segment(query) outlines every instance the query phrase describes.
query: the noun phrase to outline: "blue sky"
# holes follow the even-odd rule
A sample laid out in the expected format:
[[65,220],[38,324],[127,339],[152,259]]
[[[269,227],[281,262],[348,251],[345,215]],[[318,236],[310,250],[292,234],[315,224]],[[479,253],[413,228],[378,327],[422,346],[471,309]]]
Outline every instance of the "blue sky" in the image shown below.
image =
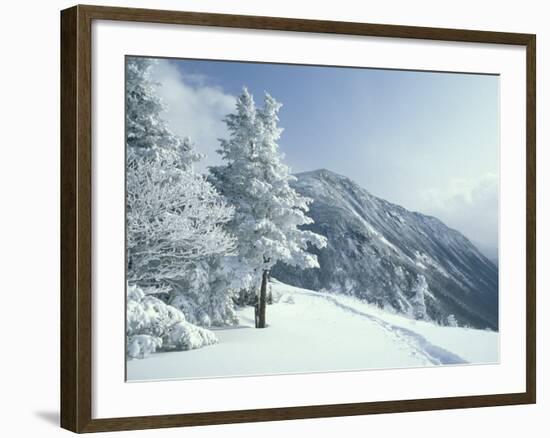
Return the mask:
[[226,135],[221,118],[233,109],[235,98],[245,85],[254,96],[257,104],[261,105],[264,93],[268,92],[283,104],[280,114],[281,125],[284,129],[279,147],[294,172],[326,168],[350,177],[373,194],[410,209],[437,216],[450,226],[461,231],[490,256],[494,256],[498,246],[499,80],[497,76],[369,69],[210,61],[162,60],[157,66],[156,78],[161,84],[161,92],[169,107],[166,117],[177,134],[190,136],[197,142],[197,148],[207,154],[201,168],[216,162],[217,138]]

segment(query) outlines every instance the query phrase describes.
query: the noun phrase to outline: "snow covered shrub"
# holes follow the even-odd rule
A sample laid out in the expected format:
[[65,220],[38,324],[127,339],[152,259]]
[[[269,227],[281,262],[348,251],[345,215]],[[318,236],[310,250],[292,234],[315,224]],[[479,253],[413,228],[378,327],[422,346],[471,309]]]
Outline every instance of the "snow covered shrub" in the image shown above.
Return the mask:
[[157,337],[144,334],[139,334],[141,335],[136,335],[127,337],[127,356],[131,358],[137,358],[142,359],[153,353],[162,346],[162,340]]
[[199,327],[184,321],[182,321],[173,325],[167,332],[164,338],[170,349],[183,350],[187,350],[199,348],[217,343],[218,340],[215,334],[209,330]]
[[127,285],[127,355],[131,358],[142,358],[160,349],[165,350],[184,350],[198,348],[218,342],[215,334],[208,330],[196,326],[186,321],[184,314],[176,308],[151,295],[146,295],[137,285]]
[[127,331],[129,335],[140,334],[145,334],[158,337],[162,337],[171,326],[180,321],[186,321],[183,313],[171,306],[165,304],[162,300],[150,295],[145,295],[141,289],[134,285],[128,286],[127,311]]

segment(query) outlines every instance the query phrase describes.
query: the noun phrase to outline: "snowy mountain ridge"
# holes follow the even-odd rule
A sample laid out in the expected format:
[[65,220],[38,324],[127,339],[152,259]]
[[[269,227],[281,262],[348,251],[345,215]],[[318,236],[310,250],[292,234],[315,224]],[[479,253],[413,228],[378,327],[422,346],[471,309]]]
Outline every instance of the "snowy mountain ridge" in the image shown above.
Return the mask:
[[308,289],[329,291],[358,297],[381,306],[421,319],[432,320],[442,324],[470,326],[498,330],[498,269],[461,233],[448,227],[437,218],[409,211],[400,206],[374,196],[348,178],[325,169],[297,174],[293,187],[298,193],[313,199],[309,214],[316,222],[305,227],[328,238],[328,246],[322,250],[312,249],[319,259],[320,269],[301,270],[281,264],[274,267],[272,275],[283,282]]

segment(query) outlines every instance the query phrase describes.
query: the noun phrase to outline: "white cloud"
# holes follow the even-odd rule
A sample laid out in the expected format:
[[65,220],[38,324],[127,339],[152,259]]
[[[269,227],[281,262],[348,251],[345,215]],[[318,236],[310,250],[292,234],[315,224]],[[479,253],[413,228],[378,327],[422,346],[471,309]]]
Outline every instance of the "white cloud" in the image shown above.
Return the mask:
[[187,75],[167,60],[160,60],[155,67],[153,79],[161,84],[158,91],[168,108],[167,112],[163,116],[168,122],[172,131],[178,135],[190,137],[195,143],[198,151],[207,155],[207,158],[196,166],[198,170],[204,170],[206,166],[219,163],[218,157],[215,151],[219,146],[218,138],[225,137],[227,133],[225,125],[222,120],[227,114],[234,111],[236,101],[235,97],[224,92],[221,88],[207,85],[203,78],[192,75]]
[[422,193],[423,211],[439,218],[449,226],[459,230],[464,234],[486,254],[496,259],[498,248],[498,222],[499,200],[499,176],[494,173],[488,173],[478,178],[470,179],[453,179],[445,187],[428,190]]

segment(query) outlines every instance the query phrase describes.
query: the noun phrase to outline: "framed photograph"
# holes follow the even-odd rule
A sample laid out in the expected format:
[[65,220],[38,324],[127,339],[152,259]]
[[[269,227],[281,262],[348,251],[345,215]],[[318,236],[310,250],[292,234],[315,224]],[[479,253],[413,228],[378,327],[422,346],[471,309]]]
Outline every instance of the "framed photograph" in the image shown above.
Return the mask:
[[536,403],[535,301],[535,35],[483,31],[88,6],[74,6],[61,14],[61,426],[76,433]]

